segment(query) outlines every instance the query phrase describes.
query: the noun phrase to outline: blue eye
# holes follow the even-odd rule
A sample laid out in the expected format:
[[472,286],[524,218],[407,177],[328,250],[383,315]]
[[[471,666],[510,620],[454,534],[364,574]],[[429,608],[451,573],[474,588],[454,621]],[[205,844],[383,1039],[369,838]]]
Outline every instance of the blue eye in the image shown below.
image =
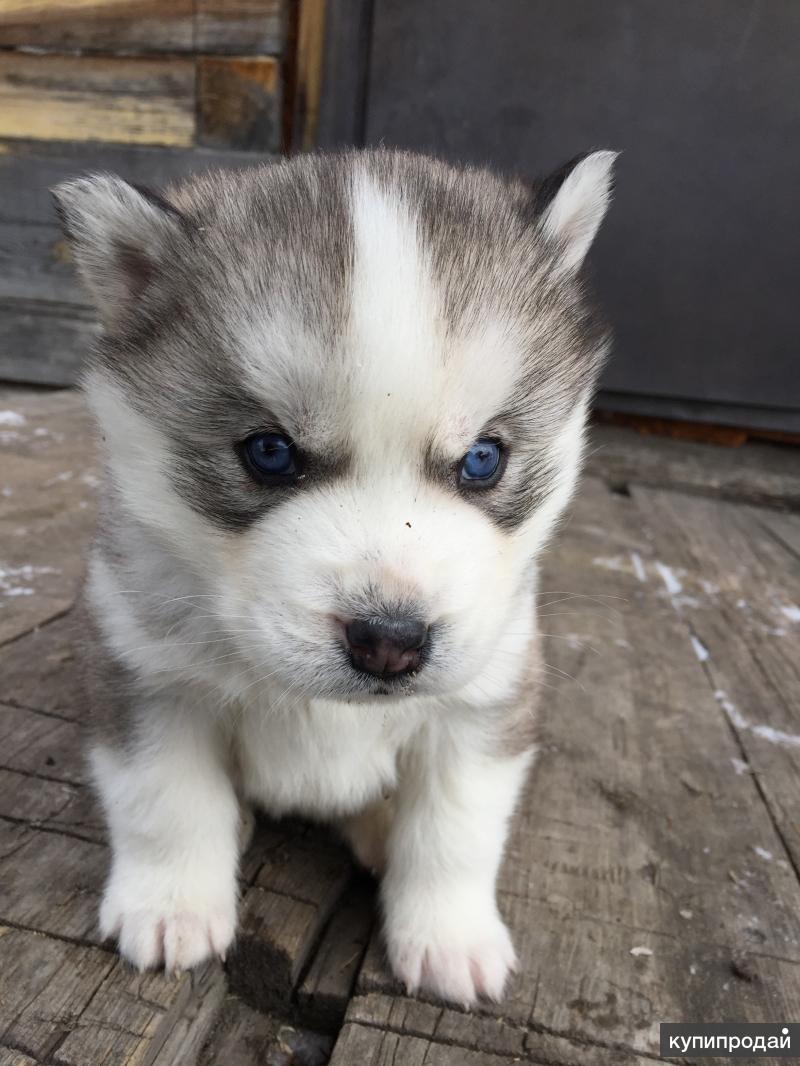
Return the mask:
[[502,445],[497,441],[486,438],[479,438],[469,449],[461,462],[459,470],[459,482],[463,487],[472,488],[483,488],[490,487],[498,481],[502,473],[502,462],[503,452]]
[[288,480],[296,478],[299,474],[297,450],[293,442],[283,434],[275,433],[263,433],[250,436],[242,446],[243,452],[251,471],[259,478],[265,480]]

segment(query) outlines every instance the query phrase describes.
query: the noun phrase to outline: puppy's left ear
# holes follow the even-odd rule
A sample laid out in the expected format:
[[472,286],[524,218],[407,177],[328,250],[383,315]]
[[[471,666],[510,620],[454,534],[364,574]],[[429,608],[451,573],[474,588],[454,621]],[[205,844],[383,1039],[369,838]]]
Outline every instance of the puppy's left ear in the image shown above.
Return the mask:
[[560,267],[570,273],[576,272],[584,260],[601,224],[611,199],[613,179],[613,166],[618,153],[608,150],[597,151],[569,164],[543,183],[538,194],[539,203],[544,199],[546,203],[540,222],[542,234],[559,250]]

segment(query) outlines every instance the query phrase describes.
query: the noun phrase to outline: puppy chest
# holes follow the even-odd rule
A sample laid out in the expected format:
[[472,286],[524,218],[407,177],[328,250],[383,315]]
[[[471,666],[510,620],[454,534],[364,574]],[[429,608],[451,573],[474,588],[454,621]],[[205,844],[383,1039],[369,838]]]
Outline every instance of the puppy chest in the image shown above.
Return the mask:
[[381,794],[394,788],[397,777],[397,755],[409,730],[384,721],[381,714],[370,716],[366,708],[336,710],[326,714],[325,706],[309,708],[296,714],[277,717],[250,715],[244,717],[238,739],[239,761],[243,789],[247,797],[276,815],[294,812],[323,817],[356,811]]

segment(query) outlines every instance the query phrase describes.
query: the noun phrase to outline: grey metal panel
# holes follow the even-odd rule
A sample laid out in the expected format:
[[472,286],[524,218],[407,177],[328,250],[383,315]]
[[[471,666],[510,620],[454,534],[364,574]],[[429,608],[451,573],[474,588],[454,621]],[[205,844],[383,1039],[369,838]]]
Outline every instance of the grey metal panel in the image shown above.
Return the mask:
[[365,105],[369,59],[373,27],[374,0],[327,0],[323,75],[316,139],[316,148],[329,149],[362,144],[364,135]]
[[800,260],[800,4],[794,0],[504,0],[376,0],[367,97],[365,140],[434,151],[451,158],[476,160],[528,175],[546,171],[590,146],[621,148],[617,200],[594,254],[596,280],[617,333],[617,347],[603,384],[616,393],[800,410],[800,321],[797,296]]

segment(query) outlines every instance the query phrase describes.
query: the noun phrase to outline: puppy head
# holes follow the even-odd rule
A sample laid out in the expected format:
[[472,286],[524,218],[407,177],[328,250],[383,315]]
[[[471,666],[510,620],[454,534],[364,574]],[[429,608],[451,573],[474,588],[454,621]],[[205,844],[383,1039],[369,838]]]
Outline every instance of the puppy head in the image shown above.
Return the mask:
[[613,152],[595,152],[533,190],[477,170],[459,170],[418,156],[383,151],[298,159],[235,174],[220,173],[191,180],[156,197],[102,174],[61,185],[54,193],[79,266],[106,328],[86,374],[88,393],[107,440],[109,465],[123,508],[151,529],[206,587],[211,609],[246,661],[307,695],[347,698],[380,693],[439,693],[457,690],[480,676],[519,630],[534,559],[566,503],[577,475],[586,410],[608,339],[585,296],[580,268],[608,205]]

